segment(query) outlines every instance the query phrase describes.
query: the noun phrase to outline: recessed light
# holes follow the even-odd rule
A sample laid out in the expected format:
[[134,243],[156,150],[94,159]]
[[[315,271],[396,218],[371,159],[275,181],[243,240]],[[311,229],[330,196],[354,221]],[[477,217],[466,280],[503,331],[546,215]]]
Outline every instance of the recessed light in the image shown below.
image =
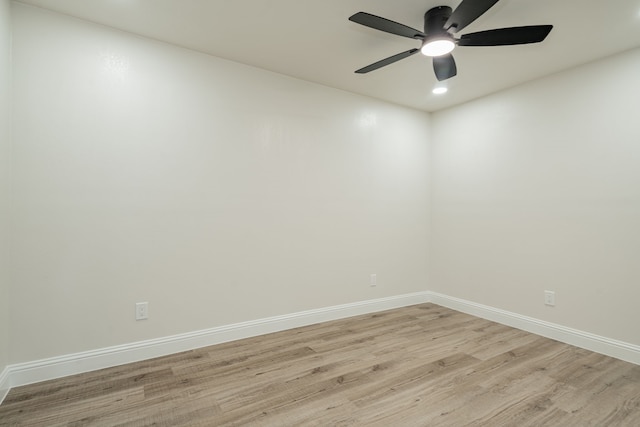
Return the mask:
[[435,87],[432,91],[432,93],[438,95],[446,93],[448,91],[447,87]]

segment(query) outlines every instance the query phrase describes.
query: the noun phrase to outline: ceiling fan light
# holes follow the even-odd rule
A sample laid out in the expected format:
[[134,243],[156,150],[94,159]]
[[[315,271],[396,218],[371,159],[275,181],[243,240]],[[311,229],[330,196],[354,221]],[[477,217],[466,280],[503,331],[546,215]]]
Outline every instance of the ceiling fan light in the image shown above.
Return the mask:
[[449,53],[455,48],[455,44],[452,40],[448,38],[442,39],[434,39],[430,40],[423,45],[421,49],[421,53],[427,56],[434,57],[441,56]]

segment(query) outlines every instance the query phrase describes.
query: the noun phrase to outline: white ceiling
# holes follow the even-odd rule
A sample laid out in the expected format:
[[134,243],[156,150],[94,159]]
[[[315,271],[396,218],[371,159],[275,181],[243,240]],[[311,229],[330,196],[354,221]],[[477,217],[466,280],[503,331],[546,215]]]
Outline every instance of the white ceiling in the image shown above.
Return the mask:
[[555,26],[543,44],[497,47],[458,47],[454,52],[459,74],[448,81],[449,93],[437,96],[430,93],[436,82],[429,57],[417,55],[365,75],[354,74],[354,70],[397,53],[419,46],[417,41],[370,29],[348,21],[348,16],[363,10],[422,30],[423,13],[434,6],[445,5],[455,8],[461,0],[135,0],[19,0],[34,5],[253,66],[333,87],[428,111],[433,111],[451,106],[543,76],[619,52],[640,46],[640,0],[502,0],[459,34],[501,27],[546,24]]

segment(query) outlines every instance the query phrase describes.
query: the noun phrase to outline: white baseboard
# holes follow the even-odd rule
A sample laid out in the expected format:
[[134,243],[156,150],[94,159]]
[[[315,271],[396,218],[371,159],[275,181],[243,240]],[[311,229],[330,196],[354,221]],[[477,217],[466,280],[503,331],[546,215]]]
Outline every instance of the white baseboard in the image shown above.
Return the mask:
[[3,403],[2,402],[8,393],[10,389],[9,376],[9,368],[5,367],[3,371],[0,374],[0,403]]
[[430,292],[429,301],[435,304],[519,329],[602,354],[640,365],[640,346],[608,338],[518,314],[484,305],[437,293]]
[[0,377],[0,386],[5,385],[10,388],[129,363],[236,340],[318,323],[417,304],[428,302],[429,292],[415,293],[328,307],[222,326],[204,330],[78,353],[24,363],[9,365]]
[[640,365],[640,346],[619,341],[469,301],[433,292],[420,292],[311,310],[228,325],[166,337],[23,363],[10,365],[0,374],[0,404],[4,399],[10,388],[148,359],[231,341],[353,316],[429,302],[482,318],[523,330]]

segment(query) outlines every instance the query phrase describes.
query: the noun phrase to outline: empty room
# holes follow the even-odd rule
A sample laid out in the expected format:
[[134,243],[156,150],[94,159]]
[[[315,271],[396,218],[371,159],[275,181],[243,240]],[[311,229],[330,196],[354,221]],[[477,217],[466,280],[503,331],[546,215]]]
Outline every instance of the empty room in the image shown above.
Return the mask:
[[0,426],[640,426],[640,75],[640,0],[345,0],[0,0]]

